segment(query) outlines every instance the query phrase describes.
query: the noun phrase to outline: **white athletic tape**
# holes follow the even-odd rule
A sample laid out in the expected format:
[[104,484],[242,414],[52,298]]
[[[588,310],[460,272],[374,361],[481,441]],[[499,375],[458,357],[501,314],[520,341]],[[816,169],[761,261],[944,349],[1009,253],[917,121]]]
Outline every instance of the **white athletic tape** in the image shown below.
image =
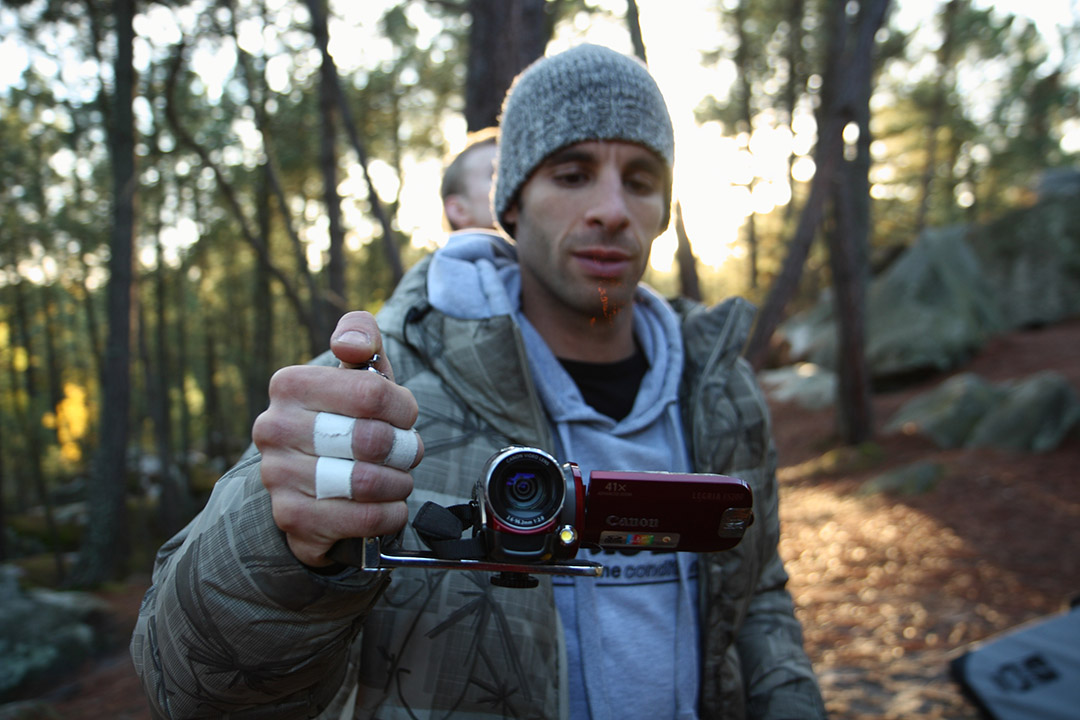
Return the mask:
[[413,429],[405,430],[393,427],[394,435],[391,449],[383,465],[406,471],[411,468],[416,457],[419,445],[417,433]]
[[352,488],[351,477],[354,461],[339,458],[327,457],[318,457],[315,476],[316,499],[339,498],[352,499]]
[[323,457],[354,459],[352,448],[352,437],[355,424],[355,418],[326,412],[319,412],[316,416],[314,426],[314,454]]

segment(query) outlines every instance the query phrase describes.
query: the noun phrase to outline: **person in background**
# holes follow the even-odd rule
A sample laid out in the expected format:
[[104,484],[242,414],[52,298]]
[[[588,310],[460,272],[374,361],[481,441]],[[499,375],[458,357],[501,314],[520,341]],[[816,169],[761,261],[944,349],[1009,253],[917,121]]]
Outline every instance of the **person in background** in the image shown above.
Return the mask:
[[[535,62],[517,78],[503,105],[492,211],[500,232],[462,231],[411,269],[376,317],[362,311],[344,315],[331,337],[330,351],[310,364],[280,369],[270,383],[270,405],[253,427],[257,453],[223,476],[199,517],[161,548],[131,643],[131,653],[156,717],[361,718],[586,718],[815,720],[826,716],[821,694],[803,646],[778,547],[776,456],[767,406],[751,368],[740,355],[755,311],[738,297],[709,308],[684,300],[667,301],[641,282],[652,244],[669,223],[675,138],[664,98],[644,65],[612,50],[586,45]],[[604,578],[541,577],[535,589],[497,587],[486,573],[405,568],[364,571],[340,563],[332,551],[342,539],[400,534],[406,547],[423,547],[407,517],[427,501],[446,506],[467,501],[488,457],[511,444],[539,448],[582,469],[721,473],[741,478],[753,488],[755,520],[735,549],[714,553],[604,553]],[[377,372],[350,369],[369,362]]]
[[454,231],[470,228],[495,229],[495,224],[492,216],[490,196],[498,136],[498,128],[487,128],[470,134],[464,149],[448,164],[444,172],[440,190],[446,219],[449,228]]

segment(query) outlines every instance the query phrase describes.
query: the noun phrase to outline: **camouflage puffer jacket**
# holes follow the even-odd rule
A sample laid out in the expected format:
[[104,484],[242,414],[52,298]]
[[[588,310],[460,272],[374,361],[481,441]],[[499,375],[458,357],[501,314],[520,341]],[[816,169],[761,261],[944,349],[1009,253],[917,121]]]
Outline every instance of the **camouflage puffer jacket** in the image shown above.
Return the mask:
[[[202,513],[161,548],[131,643],[131,653],[156,717],[169,718],[566,718],[567,712],[565,646],[549,580],[531,591],[491,586],[487,575],[452,571],[345,572],[328,578],[311,572],[294,559],[272,519],[269,497],[260,481],[257,454],[223,476]],[[753,486],[756,520],[735,550],[701,556],[699,575],[702,651],[700,717],[816,719],[826,715],[785,586],[787,578],[777,551],[779,529],[774,452],[767,409],[750,367],[738,357],[752,318],[751,306],[734,299],[712,309],[680,302],[687,358],[681,402],[695,471],[737,475]],[[428,500],[447,506],[466,500],[485,460],[508,443],[552,448],[552,437],[525,364],[521,338],[510,316],[461,321],[434,310],[426,303],[426,260],[412,269],[378,317],[397,380],[412,390],[421,408],[417,427],[425,442],[425,458],[414,475],[413,511]],[[405,545],[422,547],[409,528]]]

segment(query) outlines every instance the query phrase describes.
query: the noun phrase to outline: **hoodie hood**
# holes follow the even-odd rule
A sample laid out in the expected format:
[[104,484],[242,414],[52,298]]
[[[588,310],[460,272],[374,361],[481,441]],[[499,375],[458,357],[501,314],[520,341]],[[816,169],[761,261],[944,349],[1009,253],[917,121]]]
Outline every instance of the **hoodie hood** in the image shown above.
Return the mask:
[[[520,273],[518,269],[516,248],[498,233],[476,230],[450,233],[447,243],[433,254],[427,273],[428,301],[436,309],[455,318],[475,320],[513,314],[520,306]],[[513,276],[518,276],[516,296],[507,287]]]

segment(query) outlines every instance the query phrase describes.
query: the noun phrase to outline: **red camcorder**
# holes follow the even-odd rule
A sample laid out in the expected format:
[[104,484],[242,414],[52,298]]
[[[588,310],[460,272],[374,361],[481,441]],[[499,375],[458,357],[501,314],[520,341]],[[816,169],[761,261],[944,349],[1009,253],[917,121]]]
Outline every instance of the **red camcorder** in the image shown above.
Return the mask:
[[339,541],[328,554],[335,561],[373,572],[402,567],[494,572],[491,583],[505,587],[532,588],[539,584],[533,574],[549,574],[600,577],[603,567],[592,561],[575,559],[581,547],[629,550],[711,552],[727,550],[738,544],[753,521],[752,491],[744,480],[720,475],[655,472],[592,471],[586,484],[576,463],[559,464],[549,453],[537,448],[510,446],[491,456],[475,484],[471,503],[447,507],[425,502],[411,524],[429,551],[403,549],[399,538],[358,538]]
[[655,472],[592,471],[586,484],[576,463],[559,464],[552,456],[540,449],[514,446],[501,450],[490,458],[474,488],[473,503],[478,511],[475,531],[484,536],[488,559],[504,562],[550,562],[574,558],[580,547],[632,549],[658,551],[714,552],[729,549],[738,543],[753,520],[751,489],[744,480],[720,475]]

